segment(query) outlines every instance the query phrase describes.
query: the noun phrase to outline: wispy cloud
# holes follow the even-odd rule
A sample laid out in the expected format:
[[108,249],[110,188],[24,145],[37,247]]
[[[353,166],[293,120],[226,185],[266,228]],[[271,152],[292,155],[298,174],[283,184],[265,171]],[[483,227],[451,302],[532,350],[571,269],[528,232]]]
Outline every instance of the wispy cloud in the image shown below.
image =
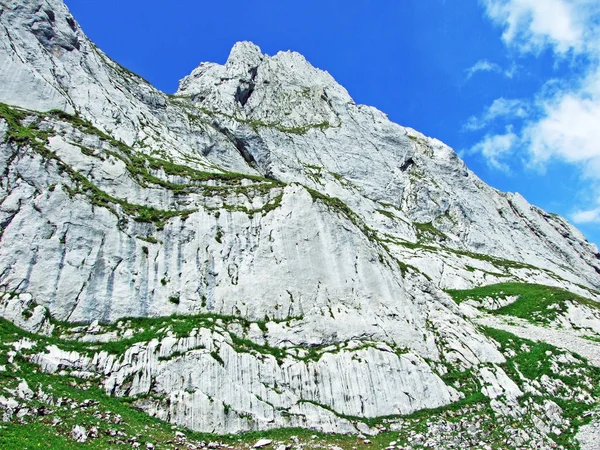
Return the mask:
[[502,70],[500,66],[487,60],[481,60],[477,62],[471,67],[465,70],[467,79],[469,79],[478,72],[501,72]]
[[480,153],[485,159],[488,165],[496,169],[509,173],[510,169],[509,165],[505,162],[508,156],[512,154],[516,145],[520,138],[513,132],[511,127],[507,127],[504,134],[486,135],[482,140],[469,150],[469,152],[476,153]]
[[508,120],[523,119],[529,116],[531,112],[531,107],[529,102],[519,99],[506,99],[502,97],[495,100],[485,111],[481,116],[471,116],[463,126],[463,130],[468,131],[474,131],[482,129],[501,119]]
[[600,196],[597,200],[595,205],[590,208],[577,210],[570,215],[571,219],[578,224],[600,224]]
[[517,71],[517,67],[515,63],[508,69],[503,69],[499,64],[491,62],[485,59],[476,62],[473,66],[465,70],[466,76],[466,80],[470,80],[476,73],[483,72],[492,72],[501,74],[508,78],[513,78]]
[[588,210],[581,210],[574,212],[571,216],[574,223],[581,224],[588,224],[592,223],[596,224],[600,224],[600,207],[594,209]]

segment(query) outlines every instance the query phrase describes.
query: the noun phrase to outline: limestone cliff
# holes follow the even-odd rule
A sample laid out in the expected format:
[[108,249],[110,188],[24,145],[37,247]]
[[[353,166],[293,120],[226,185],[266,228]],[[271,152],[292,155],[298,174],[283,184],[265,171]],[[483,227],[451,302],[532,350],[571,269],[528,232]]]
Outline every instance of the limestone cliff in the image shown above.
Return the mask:
[[[49,345],[30,357],[50,374],[64,370],[96,380],[109,394],[138,398],[138,406],[154,416],[198,430],[223,433],[297,426],[336,432],[373,431],[361,419],[407,414],[456,402],[466,395],[444,376],[456,370],[471,371],[487,396],[510,404],[524,394],[502,369],[507,354],[474,323],[472,311],[456,304],[444,290],[473,288],[503,282],[535,283],[564,289],[592,301],[600,299],[600,253],[566,220],[532,206],[518,194],[504,194],[484,184],[445,144],[392,122],[377,109],[357,104],[328,73],[312,67],[303,56],[290,51],[267,57],[251,42],[236,43],[225,65],[203,63],[182,81],[176,95],[166,95],[111,60],[89,41],[60,0],[0,1],[0,39],[0,240],[0,315],[26,330],[67,339],[129,343],[122,352],[109,352],[93,346],[82,352]],[[146,336],[139,322],[161,324],[148,339],[135,339],[136,333]]]

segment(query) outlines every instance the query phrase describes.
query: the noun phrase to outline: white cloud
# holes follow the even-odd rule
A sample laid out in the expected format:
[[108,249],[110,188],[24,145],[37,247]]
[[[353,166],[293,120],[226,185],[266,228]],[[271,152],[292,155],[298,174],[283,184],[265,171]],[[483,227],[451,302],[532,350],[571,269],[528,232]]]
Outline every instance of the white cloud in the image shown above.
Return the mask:
[[530,123],[523,129],[522,136],[527,144],[533,163],[539,166],[551,159],[557,159],[571,163],[580,164],[584,173],[587,177],[600,178],[600,88],[600,69],[589,75],[584,82],[582,88],[576,91],[561,92],[549,99],[541,99],[538,104],[544,113],[542,118],[538,121]]
[[511,172],[507,163],[506,165],[505,159],[513,153],[519,140],[518,136],[514,133],[510,127],[507,127],[506,132],[500,135],[486,135],[484,139],[482,140],[469,150],[470,153],[479,153],[484,156],[489,166],[507,172]]
[[479,130],[485,128],[499,119],[523,119],[529,116],[531,108],[529,103],[526,101],[518,99],[506,99],[502,97],[495,100],[486,110],[481,116],[471,116],[467,121],[463,128],[464,130],[471,131]]
[[546,46],[551,46],[557,54],[563,54],[570,51],[579,52],[586,51],[587,46],[586,41],[590,25],[593,24],[593,15],[598,13],[598,0],[480,0],[491,20],[503,28],[503,40],[509,45],[513,45],[524,51],[538,52]]
[[571,215],[571,219],[578,224],[595,223],[600,224],[600,207],[588,210],[580,210],[575,212]]
[[[562,79],[550,79],[537,95],[528,100],[515,100],[498,99],[479,117],[471,117],[465,126],[466,129],[482,129],[497,124],[498,119],[515,120],[515,127],[502,134],[488,133],[482,141],[472,147],[471,152],[480,152],[488,161],[489,165],[506,171],[515,160],[543,170],[547,163],[556,161],[573,165],[579,168],[583,185],[582,197],[597,197],[600,193],[600,98],[600,0],[480,0],[488,17],[503,30],[502,38],[507,46],[520,52],[536,54],[547,48],[551,50],[557,63],[564,63],[567,56],[570,70],[563,75]],[[577,223],[600,223],[600,203],[593,202],[577,209],[570,217]]]
[[517,74],[519,70],[519,66],[516,65],[518,64],[513,63],[509,69],[504,70],[504,72],[503,73],[506,78],[512,79]]
[[498,117],[516,117],[523,118],[529,116],[529,106],[527,102],[519,99],[511,99],[499,98],[494,101],[487,110],[486,115],[489,119],[494,119]]
[[[463,129],[470,131],[485,129],[501,119],[513,123],[517,119],[525,121],[521,129],[511,133],[518,134],[518,139],[513,140],[514,152],[520,150],[531,166],[541,169],[550,161],[557,161],[578,165],[583,176],[589,179],[600,179],[600,65],[597,70],[586,77],[577,90],[543,90],[536,99],[529,101],[500,98],[494,101],[481,116],[469,118]],[[490,166],[497,167],[510,165],[508,160],[514,153],[506,151],[499,153],[483,151],[495,135],[489,134],[482,141],[472,147],[471,152],[480,152],[486,158],[491,155]],[[506,134],[499,134],[503,138]]]

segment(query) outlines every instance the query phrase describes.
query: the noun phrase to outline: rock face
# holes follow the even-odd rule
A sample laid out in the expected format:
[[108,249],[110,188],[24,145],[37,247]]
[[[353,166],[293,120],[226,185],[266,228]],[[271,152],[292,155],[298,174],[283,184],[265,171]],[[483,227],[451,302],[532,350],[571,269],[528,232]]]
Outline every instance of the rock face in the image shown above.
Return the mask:
[[[395,124],[374,108],[356,104],[329,74],[313,67],[298,53],[282,52],[270,58],[249,42],[236,43],[225,65],[203,63],[182,81],[176,95],[166,95],[106,57],[87,39],[61,0],[2,1],[0,51],[0,139],[0,234],[0,314],[26,330],[50,334],[56,322],[113,324],[123,318],[157,318],[171,316],[212,317],[183,336],[168,328],[157,339],[134,343],[119,355],[101,352],[88,356],[51,347],[32,358],[50,373],[68,368],[82,376],[101,373],[105,391],[118,396],[154,395],[138,400],[139,406],[153,415],[197,430],[223,433],[282,427],[308,427],[324,431],[353,432],[360,429],[355,419],[407,414],[420,409],[447,405],[463,395],[441,378],[456,367],[476,372],[488,397],[519,397],[522,393],[499,367],[487,368],[506,361],[494,342],[480,332],[442,289],[471,287],[509,280],[548,284],[600,301],[600,254],[565,220],[528,204],[520,195],[500,193],[479,180],[447,145]],[[104,340],[131,339],[125,331],[113,331]],[[99,339],[90,327],[76,338]],[[318,358],[305,356],[318,347]]]
[[[411,353],[397,354],[388,346],[352,343],[335,351],[327,351],[317,360],[301,359],[291,355],[279,360],[273,357],[258,358],[254,355],[238,351],[228,334],[218,329],[212,332],[205,329],[183,340],[172,336],[131,347],[122,357],[101,353],[89,358],[76,353],[63,352],[56,347],[48,348],[48,353],[36,356],[33,360],[49,373],[55,373],[65,365],[87,377],[99,372],[106,374],[104,385],[106,391],[121,397],[161,393],[165,400],[139,400],[139,406],[152,415],[175,422],[192,429],[221,433],[245,431],[253,421],[256,429],[308,427],[326,432],[355,432],[356,428],[346,417],[374,417],[406,414],[418,409],[435,408],[460,399],[456,390],[445,385],[423,359]],[[209,410],[211,414],[193,414]]]

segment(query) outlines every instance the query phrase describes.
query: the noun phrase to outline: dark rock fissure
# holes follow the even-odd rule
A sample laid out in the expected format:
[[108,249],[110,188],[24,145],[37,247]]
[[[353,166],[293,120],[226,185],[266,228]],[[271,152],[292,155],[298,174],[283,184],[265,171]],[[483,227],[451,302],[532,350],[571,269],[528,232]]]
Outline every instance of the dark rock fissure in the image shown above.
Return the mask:
[[252,154],[248,151],[246,143],[242,140],[234,136],[234,143],[237,149],[247,163],[254,168],[256,168],[257,164],[255,159]]
[[404,172],[410,168],[411,166],[415,165],[414,159],[410,158],[404,162],[400,168],[401,171]]
[[213,122],[213,126],[219,130],[222,133],[233,143],[240,154],[249,166],[256,169],[258,168],[258,164],[253,156],[249,151],[246,142],[236,136],[228,129],[222,126],[216,122]]
[[8,215],[3,222],[0,222],[0,237],[2,236],[4,232],[8,227],[16,216],[17,216],[21,209],[21,202],[19,199],[19,206],[17,210],[12,214],[8,214]]
[[253,67],[248,70],[250,77],[250,81],[243,81],[237,88],[235,96],[235,100],[243,107],[245,106],[254,91],[256,86],[255,82],[258,72],[258,67]]
[[68,17],[67,16],[66,21],[69,26],[74,32],[77,31],[77,26],[75,21],[72,17]]
[[242,107],[245,106],[248,100],[254,91],[255,87],[255,83],[249,83],[244,86],[242,85],[238,86],[235,96],[235,99]]
[[255,81],[256,78],[258,73],[258,67],[253,67],[248,70],[248,71],[251,77],[251,80],[254,81]]
[[50,23],[54,23],[56,18],[55,15],[54,11],[47,9],[48,10],[44,10],[44,11],[46,14]]

